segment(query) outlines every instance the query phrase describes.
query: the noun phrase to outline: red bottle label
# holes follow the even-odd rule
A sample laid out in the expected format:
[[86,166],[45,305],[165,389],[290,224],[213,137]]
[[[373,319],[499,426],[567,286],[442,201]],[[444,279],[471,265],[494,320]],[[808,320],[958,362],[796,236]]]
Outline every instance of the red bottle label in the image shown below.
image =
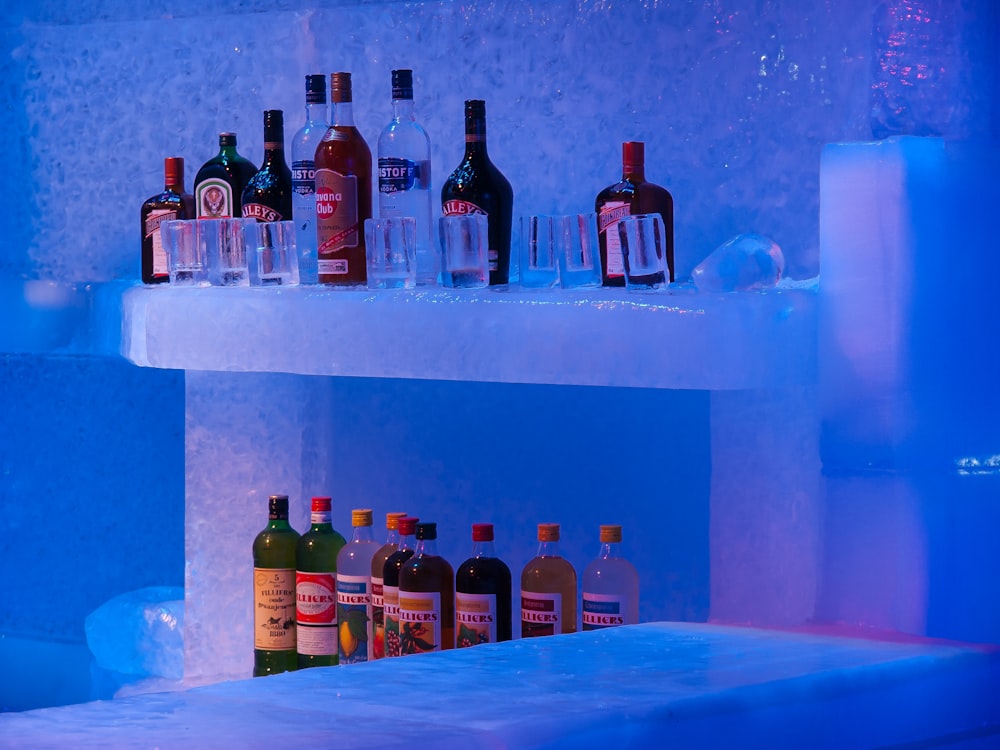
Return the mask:
[[487,212],[475,204],[470,202],[456,199],[452,199],[444,202],[442,206],[442,214],[445,216],[459,215],[480,214],[487,215]]

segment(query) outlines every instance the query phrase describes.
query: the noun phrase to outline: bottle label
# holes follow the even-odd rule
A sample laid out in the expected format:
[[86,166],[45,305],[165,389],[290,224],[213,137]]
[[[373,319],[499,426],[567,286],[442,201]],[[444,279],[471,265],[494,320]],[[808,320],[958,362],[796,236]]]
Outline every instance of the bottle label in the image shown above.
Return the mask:
[[562,634],[562,618],[561,593],[541,593],[522,590],[521,594],[522,624],[522,637],[531,637]]
[[414,654],[441,650],[441,592],[410,592],[400,591],[399,596],[400,649],[401,654]]
[[462,648],[484,643],[493,643],[497,641],[496,628],[496,596],[491,594],[472,594],[456,592],[455,606],[456,610],[456,621],[457,647]]
[[381,658],[385,657],[384,634],[384,589],[382,577],[377,578],[373,576],[371,580],[372,594],[372,637],[370,658]]
[[617,226],[619,221],[631,213],[630,203],[617,201],[610,201],[602,205],[598,214],[598,233],[604,235],[607,252],[606,273],[607,277],[624,277],[624,266],[620,240]]
[[349,274],[347,258],[335,258],[338,252],[357,247],[359,243],[357,177],[353,175],[343,175],[330,169],[316,169],[315,176],[318,251],[320,274]]
[[301,654],[323,656],[337,653],[337,597],[335,572],[321,573],[297,571],[295,580],[296,604],[297,651]]
[[582,629],[586,631],[624,625],[625,598],[620,596],[595,594],[584,592],[582,605]]
[[384,634],[385,655],[391,657],[400,655],[399,593],[398,587],[383,585],[383,594]]
[[229,218],[233,217],[233,196],[231,184],[220,178],[208,178],[199,183],[195,189],[195,197],[197,205],[197,219]]
[[152,270],[153,276],[168,276],[168,263],[165,250],[163,246],[160,226],[163,221],[178,219],[178,211],[169,209],[154,209],[147,215],[144,228],[146,238],[151,242],[152,250]]
[[259,203],[252,203],[248,204],[244,204],[242,208],[242,218],[255,219],[259,222],[275,222],[284,220],[281,213],[270,207]]
[[368,660],[370,640],[371,604],[370,577],[366,576],[357,576],[337,575],[337,607],[339,654],[340,664],[362,663]]
[[388,194],[409,191],[423,182],[420,174],[422,165],[411,160],[399,158],[382,157],[378,158],[378,184],[380,194]]
[[253,572],[254,578],[254,649],[274,651],[283,650],[296,650],[296,635],[295,620],[296,610],[295,587],[296,574],[294,569],[255,568]]
[[291,166],[292,182],[292,189],[295,194],[302,196],[312,196],[315,192],[315,172],[313,160],[301,160],[293,162]]

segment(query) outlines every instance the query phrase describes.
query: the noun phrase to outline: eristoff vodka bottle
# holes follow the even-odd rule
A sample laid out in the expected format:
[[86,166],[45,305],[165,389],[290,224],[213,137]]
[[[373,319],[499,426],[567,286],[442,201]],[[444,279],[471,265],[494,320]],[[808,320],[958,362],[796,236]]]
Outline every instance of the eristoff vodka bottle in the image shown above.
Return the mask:
[[317,265],[314,157],[317,146],[329,127],[327,107],[326,78],[324,74],[306,75],[306,121],[294,136],[291,144],[292,172],[292,209],[295,223],[300,283],[313,284],[318,282]]

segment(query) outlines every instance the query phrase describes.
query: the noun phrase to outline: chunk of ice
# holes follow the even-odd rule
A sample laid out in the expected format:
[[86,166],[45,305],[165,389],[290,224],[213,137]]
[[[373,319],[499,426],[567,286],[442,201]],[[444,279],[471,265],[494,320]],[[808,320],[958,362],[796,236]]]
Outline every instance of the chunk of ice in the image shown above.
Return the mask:
[[692,279],[699,290],[714,292],[729,292],[773,288],[781,278],[785,263],[781,248],[770,238],[756,234],[740,234],[723,243],[693,270]]

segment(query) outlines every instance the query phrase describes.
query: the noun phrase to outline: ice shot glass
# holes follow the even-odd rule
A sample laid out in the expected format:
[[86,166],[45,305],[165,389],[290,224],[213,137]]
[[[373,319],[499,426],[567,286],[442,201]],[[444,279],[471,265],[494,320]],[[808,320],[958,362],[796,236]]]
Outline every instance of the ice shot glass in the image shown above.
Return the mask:
[[449,288],[481,288],[489,286],[488,227],[488,217],[484,214],[465,214],[440,217],[439,222],[442,272],[441,270],[442,285]]
[[367,266],[367,285],[369,289],[410,289],[416,287],[416,220],[412,217],[392,217],[377,219],[367,219],[364,226],[366,246]]
[[654,291],[667,287],[667,265],[665,232],[662,217],[658,214],[641,214],[624,217],[618,224],[618,228],[622,251],[626,289],[632,291]]
[[252,285],[269,286],[287,286],[299,284],[298,259],[296,245],[295,225],[293,221],[263,222],[253,221],[245,225],[246,246],[254,249],[254,266],[250,281]]
[[169,220],[162,223],[160,227],[162,243],[167,256],[169,281],[171,285],[181,285],[196,286],[207,285],[208,279],[205,259],[198,234],[198,220]]
[[559,217],[543,216],[521,216],[521,239],[519,251],[519,270],[521,287],[531,289],[543,289],[555,287],[559,282],[559,266],[556,260],[556,246],[554,242],[554,227]]
[[256,220],[239,218],[222,218],[199,220],[199,237],[208,265],[209,281],[213,286],[248,286],[250,282],[244,230],[247,224]]
[[598,247],[597,218],[595,213],[581,214],[553,217],[552,233],[556,259],[559,267],[559,280],[561,288],[597,287],[601,285],[602,272]]

